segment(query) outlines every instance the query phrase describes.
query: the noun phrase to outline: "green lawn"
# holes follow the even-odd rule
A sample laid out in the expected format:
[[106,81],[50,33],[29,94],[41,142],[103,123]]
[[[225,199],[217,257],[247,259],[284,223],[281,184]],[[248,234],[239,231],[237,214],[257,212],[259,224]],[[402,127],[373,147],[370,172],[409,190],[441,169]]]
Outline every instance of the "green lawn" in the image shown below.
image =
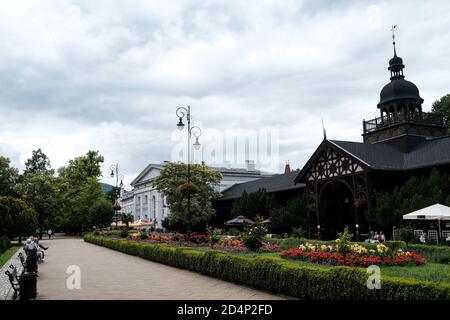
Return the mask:
[[411,278],[436,282],[442,282],[450,284],[450,265],[440,264],[428,262],[424,265],[420,266],[394,267],[384,267],[381,269],[383,274],[408,278]]
[[13,246],[5,252],[0,255],[0,268],[4,266],[4,265],[17,251],[20,247],[16,246]]

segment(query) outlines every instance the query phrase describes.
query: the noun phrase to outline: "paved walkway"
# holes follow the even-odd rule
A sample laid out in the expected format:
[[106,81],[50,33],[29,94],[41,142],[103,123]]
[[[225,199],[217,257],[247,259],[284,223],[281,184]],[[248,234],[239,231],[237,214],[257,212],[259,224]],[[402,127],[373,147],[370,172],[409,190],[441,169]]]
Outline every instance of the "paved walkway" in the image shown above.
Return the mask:
[[[58,238],[50,240],[42,240],[41,243],[49,246],[44,262],[39,265],[38,292],[38,299],[178,299],[282,299],[286,297],[257,290],[205,276],[192,272],[168,266],[125,254],[85,242],[79,238]],[[78,265],[81,270],[81,290],[69,290],[66,286],[66,281],[69,276],[66,272],[68,265]]]

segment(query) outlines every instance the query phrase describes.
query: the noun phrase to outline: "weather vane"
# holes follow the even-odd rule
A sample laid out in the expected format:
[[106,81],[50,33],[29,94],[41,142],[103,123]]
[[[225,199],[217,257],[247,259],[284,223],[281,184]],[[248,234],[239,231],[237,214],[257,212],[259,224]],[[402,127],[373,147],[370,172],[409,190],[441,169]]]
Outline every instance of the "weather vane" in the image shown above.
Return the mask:
[[395,30],[397,26],[398,25],[392,25],[391,29],[393,42],[394,50],[394,54],[396,54],[396,49],[395,44],[396,46],[395,37]]

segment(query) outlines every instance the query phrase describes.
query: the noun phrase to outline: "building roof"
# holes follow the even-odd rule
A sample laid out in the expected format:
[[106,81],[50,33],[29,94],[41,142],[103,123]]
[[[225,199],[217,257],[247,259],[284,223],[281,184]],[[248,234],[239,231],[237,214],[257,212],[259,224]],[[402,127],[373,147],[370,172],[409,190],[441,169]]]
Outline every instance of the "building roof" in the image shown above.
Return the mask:
[[[273,174],[254,169],[238,168],[219,167],[207,166],[212,169],[218,170],[221,174],[229,176],[248,177],[263,177],[270,176]],[[168,162],[164,162],[159,164],[150,163],[129,185],[134,186],[140,182],[147,174],[151,169],[155,169],[162,170],[167,163]]]
[[222,192],[223,196],[220,200],[223,200],[239,198],[244,191],[248,193],[256,192],[260,189],[266,189],[267,192],[275,192],[288,190],[293,189],[303,188],[305,184],[295,184],[294,179],[298,176],[299,170],[284,174],[277,174],[272,176],[234,185],[227,189]]
[[450,163],[450,136],[441,138],[427,139],[422,143],[418,144],[417,147],[408,152],[403,152],[399,149],[386,142],[374,144],[367,144],[356,142],[330,140],[330,142],[342,150],[354,157],[363,162],[372,169],[379,170],[410,170]]
[[422,104],[423,100],[420,96],[419,90],[415,84],[411,82],[404,79],[403,70],[405,66],[402,59],[396,55],[395,42],[394,43],[394,56],[389,62],[389,69],[391,73],[391,79],[390,83],[386,84],[381,91],[380,96],[380,102],[378,103],[378,107],[388,104],[395,101],[404,100],[414,100]]
[[378,104],[378,106],[386,104],[394,101],[406,99],[418,100],[421,104],[424,100],[420,97],[419,90],[415,84],[402,78],[398,79],[394,79],[383,87],[380,93],[380,101]]

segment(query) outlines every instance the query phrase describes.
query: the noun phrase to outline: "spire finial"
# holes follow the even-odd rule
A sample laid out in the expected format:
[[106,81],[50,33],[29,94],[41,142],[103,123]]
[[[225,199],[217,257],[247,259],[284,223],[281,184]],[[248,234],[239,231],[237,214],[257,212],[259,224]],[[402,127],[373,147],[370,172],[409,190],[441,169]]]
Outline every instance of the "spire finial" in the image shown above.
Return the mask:
[[398,25],[392,25],[391,29],[393,42],[394,52],[394,56],[396,56],[396,48],[395,44],[396,46],[395,37],[395,30],[397,26]]
[[323,117],[322,119],[322,126],[323,132],[324,140],[327,140],[326,130],[324,124]]

